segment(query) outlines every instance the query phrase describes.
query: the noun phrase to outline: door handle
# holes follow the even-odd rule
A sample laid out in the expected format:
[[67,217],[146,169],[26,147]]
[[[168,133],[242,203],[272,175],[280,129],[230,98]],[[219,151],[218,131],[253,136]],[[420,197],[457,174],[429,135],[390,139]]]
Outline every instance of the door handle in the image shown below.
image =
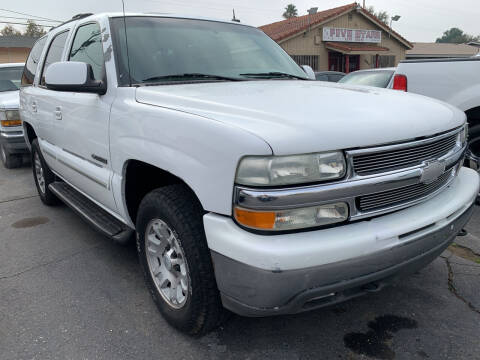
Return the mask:
[[62,114],[61,107],[59,106],[57,106],[55,110],[55,116],[56,120],[62,120]]
[[37,105],[36,101],[32,101],[31,106],[33,112],[36,113],[37,111]]

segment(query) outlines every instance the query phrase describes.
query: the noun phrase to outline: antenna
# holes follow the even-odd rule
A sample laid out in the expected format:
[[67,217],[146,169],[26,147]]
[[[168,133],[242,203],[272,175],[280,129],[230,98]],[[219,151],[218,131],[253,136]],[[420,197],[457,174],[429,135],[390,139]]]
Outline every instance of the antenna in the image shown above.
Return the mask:
[[233,16],[232,20],[233,22],[237,22],[240,23],[240,20],[236,18],[235,11],[233,8]]
[[124,27],[125,39],[126,47],[127,65],[128,71],[129,85],[131,88],[132,84],[130,67],[129,53],[128,46],[128,39],[126,27],[126,23],[125,6],[125,2],[126,1],[122,0],[123,17]]

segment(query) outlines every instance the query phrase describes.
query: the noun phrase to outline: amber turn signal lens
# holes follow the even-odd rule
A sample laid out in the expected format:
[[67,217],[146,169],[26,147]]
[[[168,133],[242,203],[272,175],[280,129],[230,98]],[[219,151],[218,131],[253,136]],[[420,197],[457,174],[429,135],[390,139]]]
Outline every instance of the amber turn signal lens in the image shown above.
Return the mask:
[[21,126],[21,120],[0,120],[1,126],[6,127]]
[[250,228],[270,230],[274,228],[276,216],[275,212],[262,212],[250,211],[238,208],[235,208],[235,218],[240,224]]

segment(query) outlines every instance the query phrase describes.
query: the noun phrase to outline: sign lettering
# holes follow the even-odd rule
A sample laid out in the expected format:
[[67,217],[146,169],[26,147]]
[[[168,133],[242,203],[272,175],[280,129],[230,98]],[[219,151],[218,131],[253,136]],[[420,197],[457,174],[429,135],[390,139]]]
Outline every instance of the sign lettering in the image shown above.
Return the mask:
[[323,41],[350,42],[377,43],[381,43],[382,32],[378,30],[349,29],[343,28],[323,27]]

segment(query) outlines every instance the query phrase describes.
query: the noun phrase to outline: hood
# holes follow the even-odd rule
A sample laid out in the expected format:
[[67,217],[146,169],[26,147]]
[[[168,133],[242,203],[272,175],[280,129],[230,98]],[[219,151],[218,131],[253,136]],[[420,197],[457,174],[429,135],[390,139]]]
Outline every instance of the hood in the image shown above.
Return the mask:
[[19,92],[18,90],[16,91],[10,91],[0,92],[0,109],[18,109],[19,107]]
[[269,80],[264,81],[226,82],[177,85],[149,86],[137,88],[136,97],[138,102],[186,112],[236,126],[263,138],[277,155],[303,153],[363,147],[386,143],[403,141],[439,133],[463,125],[466,116],[460,111],[437,100],[398,91],[311,81]]

